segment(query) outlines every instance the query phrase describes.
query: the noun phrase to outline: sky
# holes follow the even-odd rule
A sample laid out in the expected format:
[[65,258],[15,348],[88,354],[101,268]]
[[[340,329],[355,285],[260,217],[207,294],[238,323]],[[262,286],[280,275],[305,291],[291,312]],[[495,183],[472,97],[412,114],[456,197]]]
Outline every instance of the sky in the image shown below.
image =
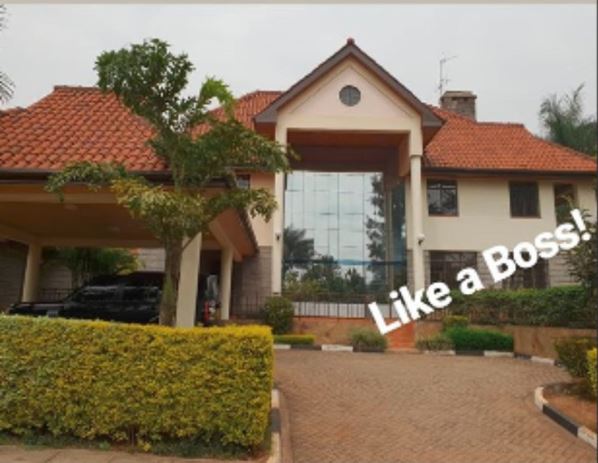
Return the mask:
[[587,114],[596,114],[597,58],[596,5],[238,5],[26,5],[8,4],[8,27],[0,33],[0,69],[9,75],[16,84],[15,95],[6,107],[29,105],[51,92],[54,85],[95,85],[96,77],[93,67],[96,56],[104,50],[115,49],[153,37],[167,40],[176,52],[186,52],[196,67],[188,90],[195,91],[206,76],[216,76],[226,81],[237,96],[255,90],[285,90],[344,45],[348,37],[353,37],[360,47],[413,92],[422,101],[433,104],[438,103],[439,61],[444,56],[457,56],[445,65],[448,90],[470,90],[477,94],[478,120],[523,122],[533,133],[541,134],[538,112],[542,99],[553,93],[564,94],[585,82],[583,95]]

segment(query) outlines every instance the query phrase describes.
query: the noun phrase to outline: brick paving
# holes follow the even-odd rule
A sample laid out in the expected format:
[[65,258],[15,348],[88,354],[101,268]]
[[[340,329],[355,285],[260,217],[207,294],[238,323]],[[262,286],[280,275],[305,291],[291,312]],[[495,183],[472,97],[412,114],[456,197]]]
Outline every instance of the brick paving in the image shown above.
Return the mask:
[[290,410],[291,436],[295,463],[574,463],[596,462],[595,450],[567,432],[538,411],[533,404],[533,388],[543,384],[566,380],[569,375],[557,367],[508,358],[452,357],[412,354],[365,354],[295,351],[276,351],[275,380],[285,395]]

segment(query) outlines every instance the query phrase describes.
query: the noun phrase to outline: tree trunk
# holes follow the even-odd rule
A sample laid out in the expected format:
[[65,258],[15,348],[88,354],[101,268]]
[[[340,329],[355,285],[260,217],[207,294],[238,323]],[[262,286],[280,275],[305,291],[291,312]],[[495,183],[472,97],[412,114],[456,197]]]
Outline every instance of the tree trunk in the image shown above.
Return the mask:
[[182,243],[169,243],[165,244],[165,270],[163,286],[160,305],[159,321],[160,325],[175,326],[176,318],[176,312],[178,297],[178,291],[180,272],[180,266],[182,254]]

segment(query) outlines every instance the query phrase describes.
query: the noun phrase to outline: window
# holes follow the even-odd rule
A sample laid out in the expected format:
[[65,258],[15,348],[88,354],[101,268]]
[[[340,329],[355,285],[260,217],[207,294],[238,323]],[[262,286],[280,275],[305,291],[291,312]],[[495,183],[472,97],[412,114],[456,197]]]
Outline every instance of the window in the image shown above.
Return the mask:
[[237,174],[236,176],[237,184],[240,189],[246,189],[246,190],[250,189],[250,175],[248,174]]
[[361,94],[358,88],[350,85],[347,85],[340,90],[339,94],[339,98],[344,105],[349,106],[354,106],[358,104],[361,98]]
[[458,215],[458,205],[457,182],[452,180],[428,180],[427,185],[427,189],[428,211],[429,215],[452,216]]
[[570,211],[572,207],[575,207],[575,192],[573,184],[555,184],[554,187],[555,215],[558,224],[564,223],[570,219]]
[[452,289],[458,288],[457,276],[458,272],[464,268],[469,267],[477,269],[477,252],[434,251],[430,251],[430,273],[431,283],[438,282],[444,282]]
[[[539,258],[535,266],[525,269],[518,267],[514,274],[510,278],[503,280],[502,285],[503,289],[511,289],[534,288],[542,289],[548,287],[547,276],[547,261]],[[530,256],[526,253],[522,253],[522,258],[527,261]],[[510,252],[510,259],[513,259],[513,254]]]
[[512,217],[539,217],[539,205],[538,186],[536,182],[510,182],[509,186],[510,190],[510,208]]

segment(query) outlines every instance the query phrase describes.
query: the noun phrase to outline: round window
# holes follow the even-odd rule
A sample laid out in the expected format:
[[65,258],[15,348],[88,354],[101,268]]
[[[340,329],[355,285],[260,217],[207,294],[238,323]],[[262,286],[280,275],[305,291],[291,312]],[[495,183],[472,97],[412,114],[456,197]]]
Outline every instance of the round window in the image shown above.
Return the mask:
[[341,89],[339,93],[339,97],[342,103],[348,106],[354,106],[360,102],[361,96],[359,89],[351,85],[347,85]]

